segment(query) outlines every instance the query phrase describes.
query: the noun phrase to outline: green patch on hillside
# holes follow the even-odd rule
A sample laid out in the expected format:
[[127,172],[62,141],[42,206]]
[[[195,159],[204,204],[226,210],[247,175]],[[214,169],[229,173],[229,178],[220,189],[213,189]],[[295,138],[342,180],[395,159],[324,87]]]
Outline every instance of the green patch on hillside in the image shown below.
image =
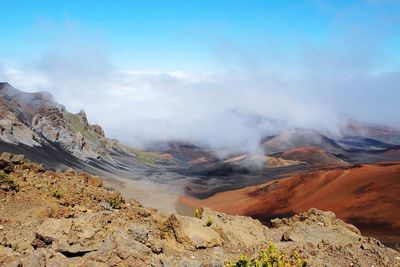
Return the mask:
[[129,150],[130,152],[135,154],[138,161],[145,164],[165,163],[176,163],[176,160],[172,158],[168,158],[164,157],[160,154],[156,152],[153,152],[145,151],[133,148],[129,148]]
[[100,139],[101,141],[101,137],[99,136],[94,132],[89,129],[85,129],[85,128],[80,119],[79,115],[67,112],[66,115],[67,121],[68,119],[68,123],[71,129],[74,133],[81,132],[84,138],[94,142],[99,142]]

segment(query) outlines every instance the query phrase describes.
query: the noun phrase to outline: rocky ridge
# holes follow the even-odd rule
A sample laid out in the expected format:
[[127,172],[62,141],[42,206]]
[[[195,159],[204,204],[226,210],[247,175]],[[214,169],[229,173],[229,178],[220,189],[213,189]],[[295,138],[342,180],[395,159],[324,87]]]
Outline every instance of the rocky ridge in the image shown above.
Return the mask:
[[82,160],[95,159],[102,159],[111,160],[110,152],[119,151],[136,156],[129,148],[121,144],[116,140],[106,138],[103,129],[98,125],[93,125],[89,124],[86,113],[82,110],[76,114],[68,112],[64,106],[55,102],[53,98],[49,93],[43,92],[30,93],[19,91],[7,83],[0,83],[0,140],[13,144],[23,144],[30,147],[49,146],[56,144],[72,155]]
[[152,208],[146,208],[137,201],[124,199],[116,192],[103,187],[102,180],[98,177],[73,171],[57,172],[45,170],[42,166],[31,162],[20,156],[6,153],[0,155],[0,266],[221,266],[241,255],[254,256],[271,241],[276,244],[277,249],[290,255],[296,250],[306,262],[308,266],[400,266],[400,254],[394,250],[387,248],[374,238],[363,237],[357,228],[336,218],[334,214],[314,209],[287,219],[274,219],[270,228],[263,225],[257,220],[241,216],[231,216],[205,208],[198,217],[187,217],[174,214],[165,215]]
[[65,107],[55,102],[51,94],[44,92],[30,93],[19,91],[3,81],[0,85],[0,151],[18,154],[23,154],[32,161],[43,163],[46,168],[55,170],[59,169],[64,170],[70,168],[101,176],[107,179],[114,179],[118,178],[138,180],[142,179],[151,180],[151,175],[176,165],[177,161],[173,158],[164,156],[159,153],[140,150],[123,144],[115,139],[107,138],[102,128],[98,125],[89,124],[86,114],[83,110],[76,114],[67,111]]

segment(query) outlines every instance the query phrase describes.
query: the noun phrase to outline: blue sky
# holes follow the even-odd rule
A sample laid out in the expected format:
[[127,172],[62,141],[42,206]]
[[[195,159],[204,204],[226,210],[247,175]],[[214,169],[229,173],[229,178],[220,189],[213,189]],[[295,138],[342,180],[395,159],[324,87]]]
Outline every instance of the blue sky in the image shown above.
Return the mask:
[[[90,121],[102,125],[108,135],[133,145],[142,145],[147,142],[169,139],[183,139],[201,142],[219,149],[234,148],[241,151],[256,151],[261,137],[289,127],[315,128],[335,133],[347,119],[351,119],[400,127],[399,107],[400,99],[400,0],[331,1],[315,0],[294,1],[184,0],[145,1],[67,0],[30,1],[0,0],[0,80],[9,82],[17,88],[26,91],[44,90],[52,93],[57,101],[73,112],[85,109]],[[269,118],[257,124],[253,118]],[[272,126],[271,121],[280,122]]]
[[[262,53],[271,49],[285,55],[287,61],[296,62],[307,45],[323,45],[342,35],[348,34],[352,29],[357,33],[364,35],[384,35],[376,38],[383,38],[381,45],[391,57],[399,59],[400,36],[399,17],[400,3],[396,1],[267,1],[156,1],[76,1],[72,0],[44,1],[25,1],[1,0],[0,35],[3,40],[0,45],[0,56],[3,62],[16,64],[37,58],[52,46],[66,41],[68,34],[82,42],[99,43],[109,56],[113,63],[123,68],[166,71],[175,70],[213,72],[234,68],[236,63],[225,59],[230,56],[223,53],[227,44],[234,54],[237,49],[245,53],[256,50]],[[273,55],[264,57],[264,65],[277,58]],[[338,44],[337,50],[344,49]],[[386,64],[395,64],[394,60]]]

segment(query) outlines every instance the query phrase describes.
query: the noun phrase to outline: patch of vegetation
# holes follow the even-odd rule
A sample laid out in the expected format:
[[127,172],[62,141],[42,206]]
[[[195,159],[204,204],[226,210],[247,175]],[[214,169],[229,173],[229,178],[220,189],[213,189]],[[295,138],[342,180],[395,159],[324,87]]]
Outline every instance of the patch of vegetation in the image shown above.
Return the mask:
[[0,185],[2,185],[2,188],[7,191],[13,191],[18,192],[19,190],[19,186],[14,180],[9,177],[10,176],[4,173],[1,173],[0,176]]
[[78,133],[76,132],[81,132],[82,135],[87,139],[93,141],[97,141],[98,139],[98,137],[95,132],[85,129],[84,125],[83,125],[79,116],[79,115],[67,112],[66,115],[66,117],[69,123],[68,123],[73,132]]
[[198,218],[199,219],[203,218],[202,217],[203,209],[201,208],[196,208],[194,213],[194,217]]
[[52,195],[58,199],[60,199],[64,196],[64,192],[58,189],[54,189],[56,190],[53,190]]
[[213,218],[210,216],[209,215],[206,223],[206,226],[209,227],[211,226],[213,222]]
[[158,162],[172,162],[175,160],[167,158],[166,158],[160,155],[159,153],[155,152],[144,151],[137,149],[133,148],[129,148],[129,150],[130,152],[135,154],[138,161],[145,164],[154,164]]
[[273,243],[269,242],[269,247],[260,251],[257,258],[251,260],[246,257],[248,256],[241,256],[236,260],[232,262],[225,265],[225,267],[285,267],[289,266],[296,267],[304,267],[308,266],[306,262],[296,250],[291,255],[281,251],[278,251]]
[[115,209],[120,209],[121,207],[121,199],[119,198],[114,198],[107,200],[107,201],[112,208]]

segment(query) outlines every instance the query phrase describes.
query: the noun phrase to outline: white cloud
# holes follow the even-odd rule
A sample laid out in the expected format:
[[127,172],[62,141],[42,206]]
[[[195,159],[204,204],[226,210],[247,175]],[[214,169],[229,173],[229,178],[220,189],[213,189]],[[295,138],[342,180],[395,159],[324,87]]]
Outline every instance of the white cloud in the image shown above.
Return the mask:
[[[219,150],[228,150],[232,152],[245,151],[258,152],[260,138],[287,127],[306,127],[334,131],[342,119],[347,117],[363,120],[396,124],[400,123],[396,112],[399,99],[398,88],[400,73],[391,73],[376,75],[336,75],[331,78],[324,76],[306,74],[301,79],[269,73],[259,73],[234,72],[215,74],[192,74],[181,72],[146,72],[114,69],[105,59],[97,58],[95,62],[103,62],[101,66],[89,61],[95,57],[88,52],[81,51],[78,56],[58,54],[53,58],[51,53],[44,55],[37,68],[30,70],[2,69],[0,78],[9,82],[17,88],[30,91],[43,90],[51,92],[56,100],[74,112],[85,109],[90,121],[102,125],[110,137],[117,138],[131,145],[140,146],[148,142],[172,139],[180,139],[203,143]],[[102,55],[96,52],[96,57]]]
[[278,41],[274,46],[261,44],[250,49],[231,42],[223,42],[217,50],[221,61],[235,67],[220,73],[188,73],[183,70],[172,70],[168,72],[121,69],[113,64],[106,47],[99,38],[84,37],[78,34],[79,38],[73,38],[73,33],[69,29],[67,42],[59,41],[35,63],[21,68],[0,67],[0,79],[9,82],[17,88],[27,91],[45,90],[51,92],[56,100],[74,112],[85,109],[91,122],[102,125],[108,135],[132,145],[141,145],[150,141],[173,139],[183,139],[203,143],[218,149],[229,149],[233,151],[257,151],[260,137],[288,127],[308,127],[334,131],[344,117],[367,121],[389,123],[396,126],[400,125],[398,113],[400,74],[398,67],[390,68],[391,72],[384,72],[388,57],[384,45],[387,36],[380,34],[380,38],[373,38],[375,32],[379,32],[379,28],[366,31],[353,28],[351,32],[339,33],[319,44],[303,44],[295,55],[286,56]]

